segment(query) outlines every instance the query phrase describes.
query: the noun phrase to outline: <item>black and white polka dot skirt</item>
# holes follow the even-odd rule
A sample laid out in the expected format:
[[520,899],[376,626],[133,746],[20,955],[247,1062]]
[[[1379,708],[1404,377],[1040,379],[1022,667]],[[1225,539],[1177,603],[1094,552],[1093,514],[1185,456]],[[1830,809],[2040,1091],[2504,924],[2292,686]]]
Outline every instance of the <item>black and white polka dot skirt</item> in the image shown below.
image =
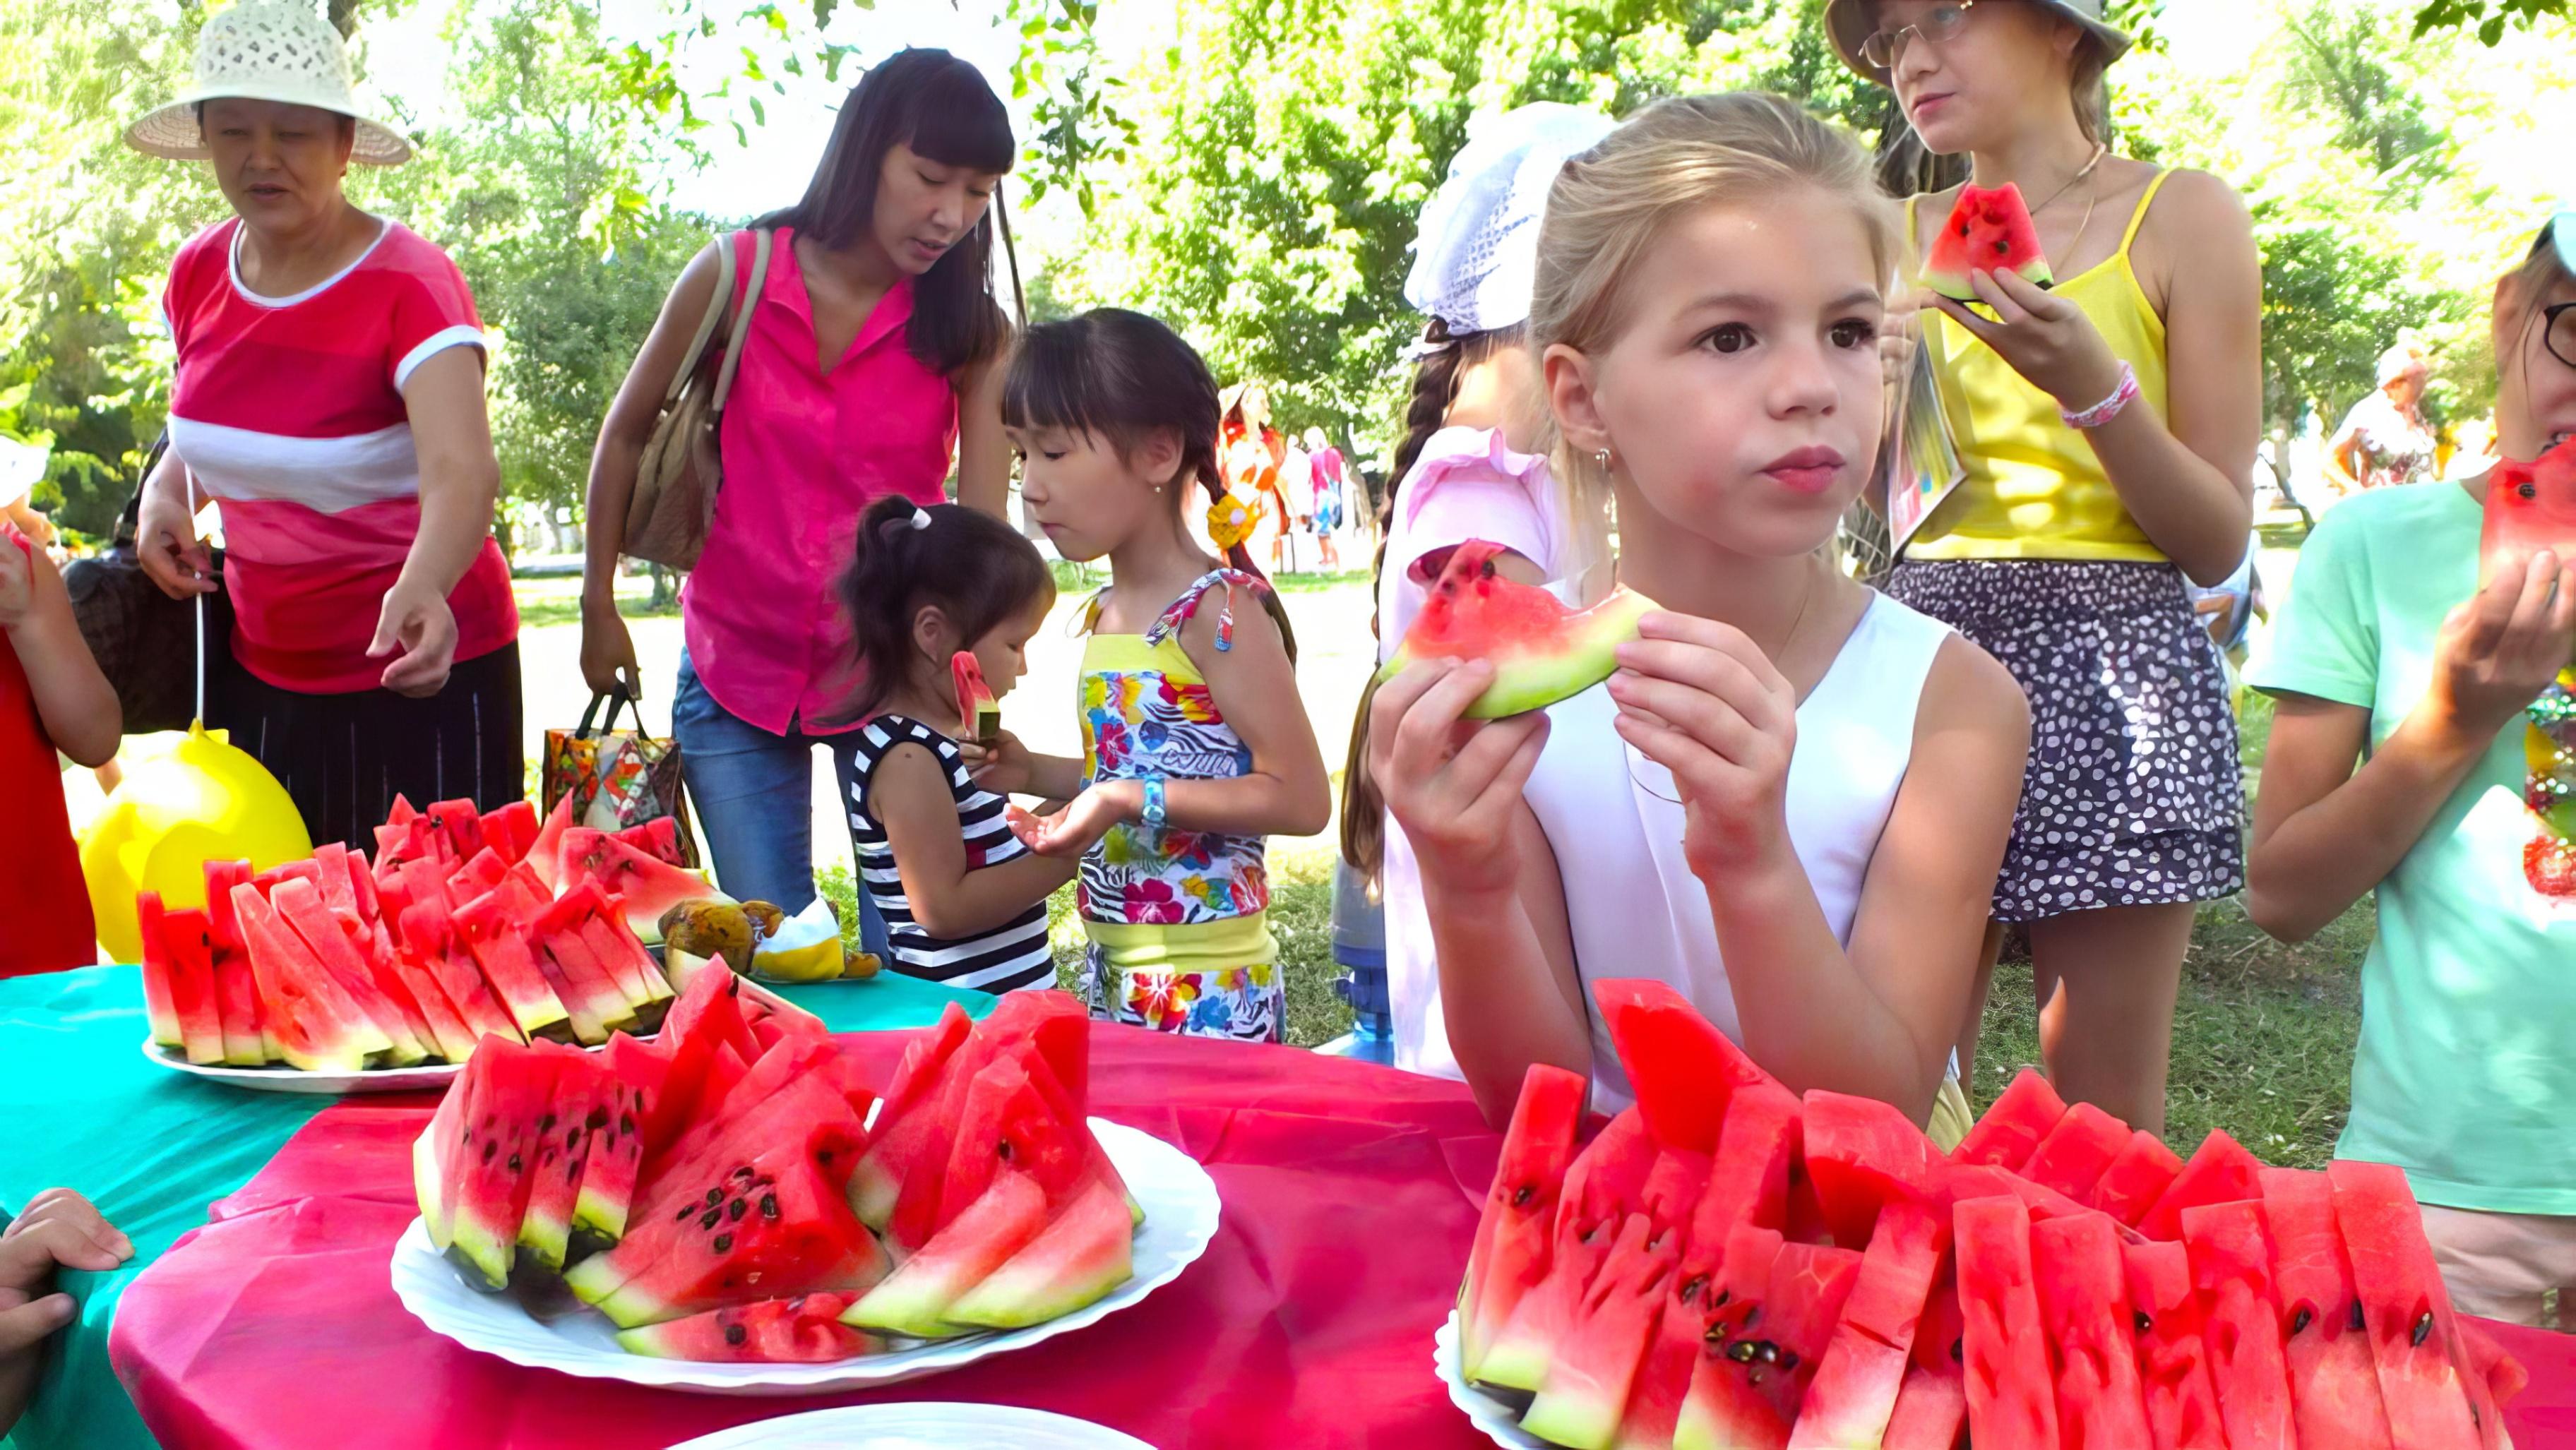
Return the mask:
[[1951,625],[2000,660],[2023,686],[2034,714],[2032,751],[2014,831],[1994,897],[1995,919],[2021,923],[2102,907],[2200,902],[2227,897],[2243,887],[2245,805],[2236,725],[2220,659],[2190,604],[2180,572],[2170,565],[2019,560],[1901,562],[1885,586],[1893,598]]

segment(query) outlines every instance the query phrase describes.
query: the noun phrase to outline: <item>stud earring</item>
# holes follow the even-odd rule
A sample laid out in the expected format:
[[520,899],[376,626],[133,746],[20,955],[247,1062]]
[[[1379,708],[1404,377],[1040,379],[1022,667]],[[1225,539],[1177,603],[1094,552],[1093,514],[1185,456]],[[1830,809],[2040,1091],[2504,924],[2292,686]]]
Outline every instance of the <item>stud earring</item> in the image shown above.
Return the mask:
[[1594,450],[1592,457],[1601,470],[1606,473],[1614,470],[1613,454],[1608,448]]

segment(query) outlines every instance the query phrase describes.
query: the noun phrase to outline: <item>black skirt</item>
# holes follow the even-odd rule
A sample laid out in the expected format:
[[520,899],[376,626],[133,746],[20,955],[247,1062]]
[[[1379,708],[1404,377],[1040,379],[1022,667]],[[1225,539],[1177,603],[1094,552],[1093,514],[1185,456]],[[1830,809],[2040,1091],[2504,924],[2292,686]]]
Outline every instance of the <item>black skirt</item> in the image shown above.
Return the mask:
[[377,846],[372,829],[383,821],[396,793],[422,808],[434,801],[467,797],[484,811],[527,797],[519,651],[515,643],[454,666],[444,689],[433,697],[415,699],[382,689],[336,694],[304,694],[267,683],[235,664],[215,681],[210,725],[227,730],[232,744],[254,756],[286,787],[316,845],[335,841],[372,853]]
[[2015,827],[1993,900],[1994,919],[2022,923],[2101,907],[2190,903],[2229,897],[2243,887],[2245,804],[2236,724],[2220,659],[2173,565],[2057,561],[1977,560],[1901,562],[1885,586],[1892,597],[1951,625],[2002,662],[2026,691],[2033,718],[2032,750]]

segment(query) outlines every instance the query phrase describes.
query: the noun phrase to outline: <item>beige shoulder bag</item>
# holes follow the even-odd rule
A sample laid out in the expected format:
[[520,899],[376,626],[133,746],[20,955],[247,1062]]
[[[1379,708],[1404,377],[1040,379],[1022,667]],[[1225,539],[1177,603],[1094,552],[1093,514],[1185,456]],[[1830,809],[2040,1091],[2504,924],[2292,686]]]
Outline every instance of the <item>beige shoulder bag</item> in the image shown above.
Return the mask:
[[730,234],[719,241],[717,283],[712,302],[691,343],[688,365],[673,380],[642,454],[625,521],[621,553],[683,571],[694,567],[705,545],[722,477],[719,432],[721,417],[748,334],[750,313],[761,296],[772,251],[773,232],[755,232],[755,256],[742,310],[736,315],[720,355],[709,347],[733,300],[735,242]]

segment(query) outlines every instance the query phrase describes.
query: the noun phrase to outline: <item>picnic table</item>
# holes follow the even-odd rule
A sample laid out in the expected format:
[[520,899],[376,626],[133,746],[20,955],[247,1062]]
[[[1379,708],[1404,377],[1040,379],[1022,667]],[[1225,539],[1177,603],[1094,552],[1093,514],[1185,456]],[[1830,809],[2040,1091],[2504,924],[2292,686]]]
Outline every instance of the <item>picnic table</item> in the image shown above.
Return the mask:
[[[800,1410],[883,1399],[995,1401],[1099,1421],[1160,1447],[1394,1446],[1468,1450],[1487,1443],[1451,1405],[1431,1366],[1432,1336],[1448,1311],[1499,1145],[1460,1086],[1335,1057],[1094,1026],[1092,1111],[1169,1141],[1208,1168],[1225,1206],[1207,1256],[1148,1298],[1085,1329],[935,1377],[853,1394],[755,1401],[651,1389],[519,1368],[435,1336],[398,1304],[387,1276],[391,1244],[414,1215],[408,1150],[435,1106],[427,1093],[322,1100],[253,1093],[191,1080],[146,1063],[140,985],[131,969],[99,968],[0,985],[0,1210],[58,1182],[87,1191],[138,1244],[136,1263],[111,1275],[67,1275],[83,1314],[63,1338],[13,1449],[166,1447],[665,1446],[736,1423]],[[786,990],[843,1033],[847,1049],[883,1081],[904,1041],[887,1030],[928,1024],[952,998],[983,1011],[990,999],[890,978]],[[2576,1444],[2576,1340],[2498,1326],[2497,1335],[2531,1369],[2532,1386],[2507,1416],[2523,1450]]]

